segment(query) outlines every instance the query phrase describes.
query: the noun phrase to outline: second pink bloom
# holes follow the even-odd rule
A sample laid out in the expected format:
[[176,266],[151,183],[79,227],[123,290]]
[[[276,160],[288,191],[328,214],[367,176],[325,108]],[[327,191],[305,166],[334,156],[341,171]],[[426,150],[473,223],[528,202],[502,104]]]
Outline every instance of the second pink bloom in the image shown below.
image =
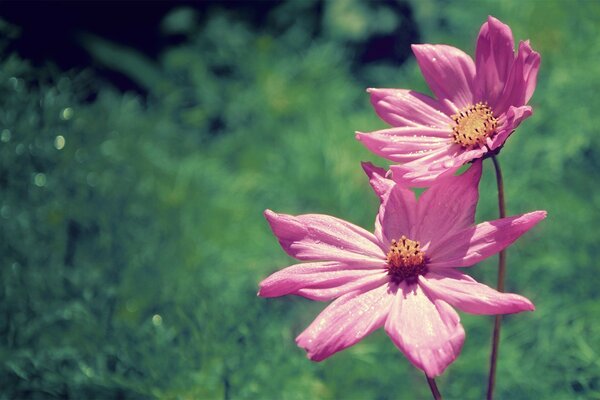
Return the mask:
[[481,163],[477,162],[461,176],[453,176],[425,191],[417,201],[413,192],[384,177],[385,171],[366,163],[364,167],[381,202],[373,234],[352,224],[330,216],[313,214],[293,216],[266,211],[265,216],[284,250],[293,257],[306,262],[291,266],[273,274],[260,283],[259,296],[272,297],[293,294],[316,300],[334,300],[296,340],[312,360],[319,361],[358,342],[377,328],[383,327],[394,343],[414,365],[431,377],[439,376],[461,351],[465,334],[458,315],[453,307],[473,314],[503,314],[535,309],[530,301],[519,295],[499,292],[475,281],[455,268],[471,266],[505,248],[545,217],[544,210],[474,225],[475,210],[478,199],[478,184],[481,174]]

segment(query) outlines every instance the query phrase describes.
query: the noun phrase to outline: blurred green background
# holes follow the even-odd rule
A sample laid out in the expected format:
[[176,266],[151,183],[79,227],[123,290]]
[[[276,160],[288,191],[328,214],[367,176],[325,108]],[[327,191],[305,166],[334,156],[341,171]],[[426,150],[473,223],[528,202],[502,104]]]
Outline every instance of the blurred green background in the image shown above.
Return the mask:
[[[537,305],[537,311],[504,318],[497,382],[497,399],[600,399],[600,273],[598,268],[600,211],[600,2],[568,1],[452,2],[431,0],[410,2],[312,1],[273,2],[250,18],[247,11],[259,3],[212,4],[201,9],[184,5],[170,10],[155,27],[159,41],[177,37],[154,55],[83,30],[76,38],[93,61],[88,68],[63,70],[50,63],[33,63],[12,50],[11,44],[25,32],[3,18],[0,29],[0,398],[331,399],[407,399],[431,397],[422,374],[411,366],[381,330],[359,344],[321,363],[311,363],[293,341],[325,305],[296,297],[265,299],[256,297],[258,281],[293,262],[279,247],[262,217],[264,208],[294,214],[310,212],[331,214],[371,229],[378,204],[360,168],[360,160],[382,161],[371,155],[354,139],[354,130],[370,131],[384,127],[371,109],[365,87],[400,87],[428,91],[409,49],[411,41],[452,44],[473,54],[476,35],[488,14],[511,25],[516,39],[529,38],[543,60],[533,101],[534,113],[509,140],[501,154],[509,215],[544,208],[550,216],[509,250],[507,290],[527,295]],[[447,399],[480,399],[485,392],[492,318],[460,314],[468,335],[461,355],[437,383]],[[496,218],[495,181],[490,161],[486,161],[477,220]],[[468,270],[476,279],[495,286],[496,258]],[[137,90],[126,90],[96,71],[108,71],[127,78]]]

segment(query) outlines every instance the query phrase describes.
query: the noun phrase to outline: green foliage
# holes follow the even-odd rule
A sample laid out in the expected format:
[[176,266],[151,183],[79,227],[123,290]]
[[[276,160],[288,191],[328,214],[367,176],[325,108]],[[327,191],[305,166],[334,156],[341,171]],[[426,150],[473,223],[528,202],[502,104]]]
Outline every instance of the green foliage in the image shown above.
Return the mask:
[[[378,26],[372,20],[386,11],[350,2],[344,5],[326,2],[323,22],[311,12],[312,2],[289,2],[274,8],[265,27],[253,27],[241,16],[215,8],[204,22],[185,7],[164,18],[164,33],[185,35],[185,41],[151,60],[131,49],[88,35],[81,39],[97,61],[126,75],[149,92],[148,98],[118,93],[86,71],[62,75],[32,66],[15,56],[5,55],[0,64],[0,365],[1,398],[116,398],[349,399],[428,398],[424,379],[381,332],[320,364],[311,363],[293,341],[324,305],[298,298],[257,299],[257,283],[270,273],[294,262],[280,250],[261,215],[265,208],[295,214],[310,212],[333,214],[370,229],[377,206],[358,161],[374,158],[353,139],[353,131],[384,127],[371,110],[364,88],[370,85],[426,89],[413,59],[397,67],[385,63],[358,65],[350,47],[360,36],[390,30],[404,18],[386,16]],[[500,157],[506,180],[509,214],[547,208],[550,217],[509,250],[508,289],[529,296],[537,306],[536,312],[505,318],[498,376],[498,398],[600,398],[598,259],[600,190],[597,184],[600,156],[598,74],[599,43],[596,39],[600,11],[596,3],[581,2],[577,8],[566,2],[451,3],[431,1],[412,4],[424,42],[446,42],[472,51],[477,29],[489,13],[512,25],[516,38],[529,38],[544,58],[533,103],[536,112],[510,139]],[[468,336],[461,356],[437,382],[446,398],[482,398],[485,387],[492,318],[462,315]],[[495,218],[495,189],[491,165],[486,165],[478,219]],[[477,278],[494,286],[495,259],[468,270]],[[311,29],[322,24],[322,33],[311,37]]]

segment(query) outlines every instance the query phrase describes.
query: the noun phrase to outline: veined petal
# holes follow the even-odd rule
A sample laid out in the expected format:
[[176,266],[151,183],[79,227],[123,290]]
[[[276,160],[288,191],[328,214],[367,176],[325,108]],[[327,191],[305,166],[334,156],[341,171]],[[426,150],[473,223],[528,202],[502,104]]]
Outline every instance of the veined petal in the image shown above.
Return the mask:
[[394,184],[393,180],[386,178],[387,172],[385,169],[376,166],[369,162],[361,162],[361,166],[369,178],[369,182],[375,192],[383,203],[384,197],[391,188],[392,188]]
[[422,45],[412,45],[412,49],[417,59],[418,64],[425,79],[438,100],[449,99],[456,107],[455,112],[459,109],[474,104],[474,87],[475,65],[472,59],[466,53],[452,46],[442,45],[420,44]]
[[541,56],[531,48],[529,40],[519,42],[519,53],[516,62],[520,59],[523,59],[523,65],[524,63],[523,72],[525,89],[524,100],[525,104],[529,102],[534,92],[537,85],[537,76],[541,62]]
[[425,156],[421,158],[407,163],[396,165],[392,165],[390,168],[393,180],[406,186],[415,187],[425,187],[429,186],[434,182],[439,182],[450,177],[463,165],[475,159],[481,158],[488,150],[485,146],[464,151],[459,145],[454,144],[445,151],[445,153],[438,154],[434,157]]
[[475,61],[476,63],[476,81],[478,88],[478,100],[486,101],[493,109],[496,104],[499,96],[501,95],[507,81],[509,72],[515,58],[514,51],[514,42],[512,32],[509,26],[501,22],[493,17],[489,16],[488,21],[483,24],[480,31],[477,42]]
[[418,283],[408,286],[403,281],[399,286],[387,320],[385,324],[385,330],[395,344],[409,360],[413,365],[422,370],[431,378],[442,374],[449,364],[457,358],[462,348],[465,334],[458,315],[448,304],[441,300],[428,297]]
[[541,59],[540,55],[531,48],[529,41],[521,41],[519,44],[519,49],[507,79],[506,84],[497,104],[494,108],[494,112],[500,114],[504,113],[510,106],[519,107],[527,104],[535,89],[537,81],[537,75],[540,65]]
[[258,295],[262,297],[276,297],[291,294],[300,295],[315,300],[329,300],[342,295],[363,286],[367,286],[371,283],[386,280],[385,261],[381,261],[381,268],[375,268],[371,266],[363,267],[336,262],[321,262],[296,264],[276,272],[265,279],[259,284],[260,288]]
[[381,264],[381,260],[385,258],[373,234],[355,225],[331,216],[315,214],[308,214],[296,216],[275,213],[267,209],[264,214],[284,250],[291,256],[301,260],[316,261],[332,260],[347,263],[361,263],[361,265],[377,267]]
[[376,112],[382,120],[391,125],[399,127],[406,126],[419,126],[445,128],[452,123],[451,118],[442,111],[444,107],[435,100],[428,96],[410,90],[398,89],[367,89],[371,96],[371,102]]
[[439,128],[409,127],[398,127],[366,133],[356,132],[356,138],[366,147],[374,153],[389,160],[396,162],[407,162],[419,159],[431,154],[436,154],[444,151],[452,144],[451,139],[451,131],[449,127],[443,129]]
[[365,292],[357,291],[346,294],[340,297],[328,306],[313,322],[309,327],[296,338],[296,343],[307,351],[310,359],[316,361],[320,361],[342,350],[355,344],[384,324],[394,297],[388,292],[388,285],[386,284]]
[[481,176],[481,161],[477,160],[467,171],[458,176],[453,176],[435,183],[421,195],[418,201],[417,210],[417,224],[416,240],[420,241],[422,247],[424,250],[427,243],[440,243],[444,237],[457,231],[473,225],[477,203],[479,196],[478,186]]
[[376,288],[385,285],[389,282],[389,278],[387,270],[382,269],[353,281],[350,281],[340,286],[326,287],[319,287],[322,285],[316,285],[316,287],[304,288],[298,290],[297,295],[305,297],[312,300],[321,301],[328,301],[339,297],[347,293],[358,290],[362,292]]
[[414,193],[406,187],[397,184],[393,186],[385,200],[380,207],[375,228],[375,235],[378,239],[384,252],[389,251],[389,245],[392,240],[399,240],[403,234],[409,237],[413,237],[412,232],[414,225],[414,220],[416,213],[416,198]]
[[429,268],[441,268],[470,266],[499,252],[510,245],[522,235],[547,216],[545,211],[537,211],[529,213],[482,223],[472,227],[464,229],[449,236],[441,243],[432,244],[431,250],[427,253],[431,260],[428,264]]
[[457,271],[448,268],[438,273],[430,272],[425,276],[420,277],[420,282],[428,293],[433,297],[441,299],[462,311],[474,314],[485,315],[506,314],[524,311],[533,311],[536,307],[526,298],[516,294],[499,292],[483,284],[477,282],[470,277]]
[[492,139],[488,138],[488,147],[492,150],[494,150],[503,144],[512,133],[520,124],[524,120],[532,115],[532,108],[529,106],[514,107],[510,106],[507,112],[502,119],[502,123],[498,130],[498,132]]

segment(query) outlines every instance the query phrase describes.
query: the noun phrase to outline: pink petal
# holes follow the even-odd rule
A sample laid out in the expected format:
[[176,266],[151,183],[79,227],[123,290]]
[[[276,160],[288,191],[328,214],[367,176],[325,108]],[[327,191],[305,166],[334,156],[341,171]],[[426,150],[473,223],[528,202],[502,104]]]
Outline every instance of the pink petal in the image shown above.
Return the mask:
[[473,60],[466,54],[457,48],[445,45],[437,45],[424,44],[420,45],[412,45],[412,49],[417,59],[418,64],[425,79],[438,100],[449,99],[456,107],[455,111],[474,103],[474,86],[475,66]]
[[409,360],[413,365],[422,370],[431,378],[442,374],[449,364],[457,358],[462,348],[465,334],[458,315],[448,304],[443,301],[431,298],[424,293],[419,284],[407,286],[403,281],[399,286],[387,320],[385,324],[385,330],[395,344]]
[[387,172],[385,169],[376,166],[369,162],[362,162],[361,165],[363,169],[367,175],[369,179],[370,184],[377,195],[381,199],[379,200],[383,202],[385,194],[394,186],[394,181],[388,178],[386,178]]
[[408,90],[400,89],[367,89],[371,96],[371,102],[380,118],[392,126],[402,127],[403,126],[423,126],[430,127],[447,128],[452,122],[448,115],[441,111],[443,107],[439,105],[437,101],[423,94]]
[[457,271],[450,269],[446,269],[437,273],[430,272],[425,276],[421,277],[420,281],[427,292],[433,297],[438,298],[467,313],[489,315],[515,313],[523,311],[533,311],[536,307],[525,297],[515,294],[499,292],[483,284],[477,282],[470,277]]
[[440,243],[444,237],[457,231],[469,227],[474,223],[475,212],[479,195],[478,186],[481,176],[481,160],[477,160],[466,172],[458,176],[453,176],[435,183],[421,195],[418,201],[417,210],[417,232],[415,236],[424,250],[427,243]]
[[302,296],[315,301],[328,301],[339,297],[347,293],[358,290],[364,291],[389,283],[389,276],[386,271],[381,271],[346,284],[342,286],[330,287],[325,287],[305,288],[298,290],[297,295]]
[[479,100],[486,101],[493,109],[504,88],[511,67],[515,58],[514,53],[514,42],[511,29],[506,25],[495,18],[490,16],[487,21],[482,26],[477,40],[476,57],[476,81],[478,86],[479,96]]
[[449,127],[443,129],[439,128],[409,127],[398,127],[366,133],[356,132],[356,138],[366,147],[374,153],[389,160],[396,162],[407,162],[423,158],[430,155],[444,152],[452,143],[450,138],[451,132]]
[[527,104],[535,89],[537,81],[537,74],[540,66],[541,58],[539,54],[532,49],[528,41],[524,42],[522,40],[519,44],[519,48],[516,59],[515,59],[502,94],[499,98],[498,102],[494,108],[494,113],[501,114],[505,112],[510,106],[519,107]]
[[491,139],[488,138],[488,146],[492,151],[503,145],[507,139],[521,123],[524,120],[532,115],[532,108],[529,106],[514,107],[510,106],[506,114],[504,115],[503,122],[499,128],[498,133]]
[[510,245],[522,235],[546,217],[546,211],[537,211],[529,213],[482,223],[472,227],[464,229],[448,237],[441,243],[435,245],[435,250],[429,250],[430,263],[427,265],[431,268],[440,268],[470,266],[499,252]]
[[328,306],[315,320],[309,327],[296,338],[296,343],[307,351],[310,359],[316,361],[320,361],[342,350],[355,344],[375,330],[383,325],[388,314],[393,298],[388,291],[387,284],[365,292],[357,291],[343,295]]
[[516,62],[518,62],[521,58],[524,65],[523,70],[525,89],[524,100],[524,104],[527,104],[533,95],[534,92],[537,85],[537,76],[541,62],[541,56],[531,48],[529,40],[524,41],[526,42],[519,42],[519,53]]
[[381,268],[368,267],[364,268],[354,265],[348,265],[337,262],[322,262],[297,264],[276,272],[265,279],[260,283],[260,289],[258,295],[262,297],[275,297],[292,294],[307,297],[313,300],[330,300],[361,287],[367,286],[373,283],[383,284],[388,279],[384,261],[381,261]]
[[383,246],[383,252],[389,251],[389,245],[391,241],[400,239],[402,235],[409,237],[413,237],[412,233],[416,211],[416,201],[415,194],[409,189],[401,185],[395,184],[391,190],[385,200],[380,207],[375,228],[375,235]]
[[452,177],[455,172],[463,165],[475,159],[481,158],[487,151],[487,147],[483,146],[469,150],[462,149],[460,145],[454,144],[443,154],[436,154],[436,157],[424,157],[404,164],[396,165],[391,165],[390,170],[394,181],[406,186],[415,187],[425,187],[430,186],[433,182],[443,180]]
[[291,256],[301,260],[316,261],[330,260],[348,263],[359,263],[365,266],[377,267],[381,265],[381,260],[385,258],[374,235],[362,228],[331,216],[312,214],[294,216],[283,214],[277,214],[270,210],[266,210],[264,214],[284,250]]

